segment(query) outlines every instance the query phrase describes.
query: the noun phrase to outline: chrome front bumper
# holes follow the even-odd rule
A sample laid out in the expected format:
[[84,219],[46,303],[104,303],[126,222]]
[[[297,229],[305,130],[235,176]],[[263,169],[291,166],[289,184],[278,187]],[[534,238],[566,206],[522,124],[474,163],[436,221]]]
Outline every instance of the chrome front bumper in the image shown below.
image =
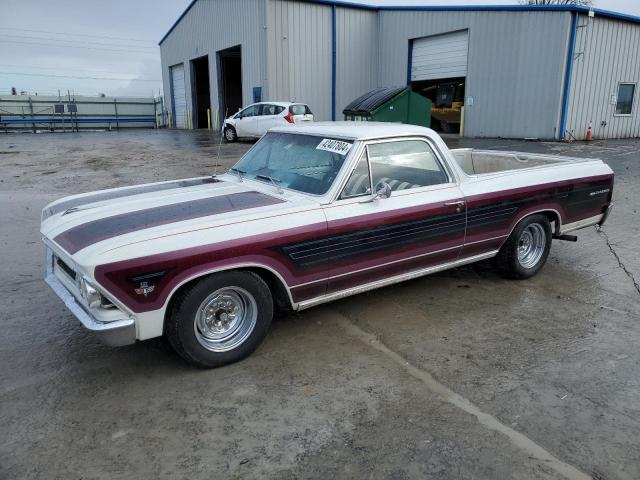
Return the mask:
[[83,325],[87,329],[94,333],[99,339],[103,343],[110,346],[121,346],[135,343],[136,337],[136,331],[134,319],[128,318],[119,318],[106,322],[98,320],[69,290],[57,276],[54,271],[54,256],[51,250],[47,246],[45,258],[45,281],[73,314]]

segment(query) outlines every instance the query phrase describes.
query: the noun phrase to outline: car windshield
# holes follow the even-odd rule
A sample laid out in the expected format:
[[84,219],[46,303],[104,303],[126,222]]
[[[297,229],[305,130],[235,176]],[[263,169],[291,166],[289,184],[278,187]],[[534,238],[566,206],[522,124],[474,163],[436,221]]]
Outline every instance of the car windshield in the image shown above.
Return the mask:
[[339,139],[317,136],[275,132],[269,132],[249,150],[245,156],[232,168],[233,172],[241,171],[243,177],[256,179],[263,182],[275,184],[279,187],[288,188],[305,193],[316,195],[321,195],[327,192],[331,186],[344,162],[354,142]]

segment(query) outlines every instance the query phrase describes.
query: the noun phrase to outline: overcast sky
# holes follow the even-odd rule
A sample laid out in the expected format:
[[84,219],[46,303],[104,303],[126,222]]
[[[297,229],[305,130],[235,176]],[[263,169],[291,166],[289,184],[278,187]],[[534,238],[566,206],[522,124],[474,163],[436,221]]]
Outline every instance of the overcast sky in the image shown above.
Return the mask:
[[[159,50],[157,43],[188,5],[191,0],[60,0],[53,2],[38,0],[0,0],[0,95],[9,94],[13,85],[17,90],[44,95],[70,92],[91,95],[103,93],[109,96],[157,96],[162,87]],[[435,5],[458,4],[475,5],[498,4],[515,4],[517,0],[506,1],[502,0],[399,0],[358,0],[359,2],[382,5],[403,4]],[[640,0],[595,0],[594,7],[640,16]]]

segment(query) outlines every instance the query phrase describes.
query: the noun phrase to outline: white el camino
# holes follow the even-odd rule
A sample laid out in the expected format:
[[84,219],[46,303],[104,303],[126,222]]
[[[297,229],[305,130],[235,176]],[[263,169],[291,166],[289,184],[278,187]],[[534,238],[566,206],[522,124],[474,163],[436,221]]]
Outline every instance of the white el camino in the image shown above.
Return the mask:
[[239,360],[254,350],[266,336],[275,309],[301,310],[339,298],[495,256],[497,268],[508,278],[525,279],[539,272],[547,259],[552,239],[576,240],[569,232],[605,222],[612,205],[613,171],[600,160],[465,149],[451,151],[433,130],[407,125],[380,123],[310,123],[305,125],[271,129],[227,174],[113,189],[71,196],[52,203],[43,209],[41,231],[46,250],[46,281],[79,320],[108,344],[121,345],[164,335],[183,358],[197,366],[214,367]]

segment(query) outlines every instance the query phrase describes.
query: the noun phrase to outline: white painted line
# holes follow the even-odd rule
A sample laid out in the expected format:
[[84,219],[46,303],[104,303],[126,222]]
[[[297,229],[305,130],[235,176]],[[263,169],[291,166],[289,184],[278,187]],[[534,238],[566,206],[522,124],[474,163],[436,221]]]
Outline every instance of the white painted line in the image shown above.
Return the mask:
[[390,349],[382,343],[372,334],[365,332],[345,317],[338,314],[336,318],[338,323],[348,334],[385,355],[401,367],[412,376],[425,384],[428,389],[440,397],[443,401],[451,404],[467,413],[476,417],[479,423],[491,430],[499,432],[506,436],[514,446],[527,453],[529,457],[538,460],[570,480],[592,480],[591,476],[586,474],[575,467],[564,462],[524,435],[507,426],[494,417],[482,411],[471,402],[435,380],[430,373],[411,364],[398,354]]

